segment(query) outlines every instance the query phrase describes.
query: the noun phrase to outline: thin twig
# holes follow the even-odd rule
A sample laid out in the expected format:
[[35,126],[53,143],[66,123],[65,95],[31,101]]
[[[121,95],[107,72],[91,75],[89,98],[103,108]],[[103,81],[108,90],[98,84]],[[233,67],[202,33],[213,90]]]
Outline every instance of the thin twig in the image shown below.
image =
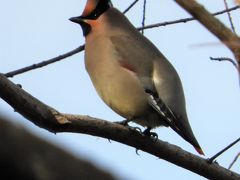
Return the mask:
[[[137,28],[138,30],[147,29],[155,28],[157,27],[170,25],[175,24],[181,23],[185,23],[191,21],[196,20],[195,18],[191,17],[190,18],[186,18],[170,21],[169,21],[158,23],[153,24],[142,27]],[[231,8],[230,8],[227,10],[218,11],[218,12],[211,14],[214,16],[220,15],[226,13],[226,12],[230,12],[236,10],[240,8],[240,6],[235,6]]]
[[[57,57],[35,64],[29,66],[13,71],[9,72],[4,75],[7,77],[12,77],[16,75],[24,73],[28,71],[36,69],[58,61],[63,60],[63,59],[73,55],[84,50],[84,45],[81,46],[71,51]],[[178,20],[177,20],[154,24],[143,27],[137,28],[138,30],[154,28],[162,26],[165,26],[180,23],[185,23],[190,21],[197,20],[194,18],[186,18]],[[230,8],[227,10],[220,11],[212,14],[214,15],[214,16],[223,14],[229,11],[232,11],[240,8],[240,6],[237,6]],[[126,13],[134,4],[140,0],[136,0],[133,5],[131,3],[131,7],[129,6],[123,13],[125,12]]]
[[208,159],[208,162],[211,163],[219,156],[230,148],[234,145],[240,141],[240,138],[238,138],[238,139],[234,141],[234,142],[230,144],[222,150],[215,155]]
[[[235,30],[235,29],[231,15],[230,11],[227,11],[227,13],[231,27],[232,31],[236,34],[237,34]],[[228,6],[227,0],[224,0],[225,9],[228,10],[229,9]]]
[[236,63],[233,59],[225,57],[220,57],[216,58],[210,57],[211,60],[218,61],[227,61],[231,62],[238,70],[238,66],[237,61]]
[[238,73],[239,79],[239,86],[240,84],[240,77],[239,64],[234,60],[230,58],[224,57],[220,57],[216,58],[210,57],[211,60],[216,61],[228,61],[233,64],[233,65],[236,69]]
[[[43,67],[56,62],[64,59],[71,56],[84,50],[84,46],[86,45],[81,45],[81,46],[77,48],[62,55],[52,58],[48,60],[43,61],[39,63],[35,64],[22,68],[21,68],[17,70],[12,71],[5,74],[6,77],[15,77],[13,76],[18,75],[26,72],[29,71],[39,68]],[[123,12],[124,14],[130,10],[139,0],[136,0]]]
[[139,0],[136,0],[126,8],[123,12],[123,14],[127,13]]
[[[235,43],[240,43],[240,39],[237,35],[232,32],[232,30],[225,26],[225,24],[220,21],[220,20],[216,18],[209,12],[200,4],[197,1],[193,0],[187,0],[189,1],[181,0],[176,0],[174,1],[178,4],[195,18],[211,33],[215,36],[232,52],[238,64],[238,73],[240,76],[240,48],[235,46],[232,46],[232,43],[237,44]],[[228,9],[224,11],[228,12]]]
[[235,157],[231,164],[229,165],[228,169],[230,170],[234,164],[235,164],[237,160],[240,156],[240,151]]
[[71,56],[84,50],[84,45],[82,45],[77,48],[64,54],[58,56],[48,60],[40,62],[41,63],[34,64],[17,70],[9,72],[4,75],[7,77],[13,77],[13,76],[21,74],[31,70],[43,67],[61,60]]
[[[144,0],[143,5],[143,14],[142,23],[142,27],[146,26],[145,25],[146,13],[146,0]],[[142,28],[141,33],[144,34],[144,29],[143,30]]]

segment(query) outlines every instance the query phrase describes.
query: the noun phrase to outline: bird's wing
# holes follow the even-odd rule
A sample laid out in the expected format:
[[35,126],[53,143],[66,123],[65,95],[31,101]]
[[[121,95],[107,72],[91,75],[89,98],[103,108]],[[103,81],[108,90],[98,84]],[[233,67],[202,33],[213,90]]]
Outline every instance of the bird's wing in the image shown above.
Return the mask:
[[[110,37],[116,54],[117,54],[119,63],[124,67],[136,74],[145,90],[149,105],[160,115],[167,125],[169,125],[172,129],[186,140],[198,148],[199,146],[193,134],[190,126],[187,119],[181,112],[185,112],[185,104],[183,92],[179,78],[175,73],[175,71],[171,64],[167,61],[165,57],[160,53],[152,43],[142,36],[138,36],[135,34],[137,36],[114,36]],[[165,87],[168,87],[161,91],[162,84],[159,84],[153,80],[154,62],[156,59],[160,59],[162,64],[157,64],[157,73],[169,73],[175,76],[168,76],[164,79]],[[173,99],[169,100],[163,99],[164,94],[170,90],[172,91]],[[140,39],[135,39],[140,37],[141,43],[135,43]],[[176,81],[176,83],[169,83],[169,81]],[[156,74],[156,76],[160,76],[163,74]],[[177,106],[172,105],[177,103]],[[167,86],[170,84],[171,87]]]
[[[153,66],[152,60],[156,59],[158,56],[158,52],[154,46],[145,38],[143,38],[141,34],[141,36],[136,36],[138,37],[127,35],[124,35],[120,36],[111,36],[110,39],[114,48],[117,57],[119,58],[117,59],[121,64],[125,64],[129,66],[130,66],[137,71],[137,75],[140,77],[151,78],[151,77]],[[137,38],[139,38],[144,41],[139,41],[142,43],[137,43],[139,39]]]
[[181,131],[176,123],[176,119],[177,119],[174,113],[169,106],[165,104],[161,98],[155,93],[149,90],[145,90],[146,93],[148,97],[148,102],[151,107],[153,107],[154,110],[158,112],[160,116],[162,116],[163,119],[167,125],[168,125],[175,131],[179,134],[181,134]]
[[[194,146],[194,147],[199,154],[204,155],[204,153],[201,148],[194,136],[191,129],[187,131],[183,129],[186,127],[181,127],[181,124],[176,123],[179,122],[177,118],[174,113],[175,112],[172,112],[171,108],[166,105],[161,99],[161,98],[154,96],[150,91],[146,91],[146,92],[148,95],[148,101],[151,106],[163,117],[163,119],[165,122],[167,124],[177,133],[187,141]],[[188,132],[190,133],[187,133]]]
[[163,119],[167,125],[168,125],[177,133],[187,141],[194,146],[198,153],[204,155],[204,154],[201,148],[192,132],[190,125],[184,126],[183,125],[179,120],[180,116],[176,116],[176,115],[167,104],[165,104],[161,98],[155,93],[152,92],[148,90],[144,91],[148,94],[148,101],[151,106],[163,117]]

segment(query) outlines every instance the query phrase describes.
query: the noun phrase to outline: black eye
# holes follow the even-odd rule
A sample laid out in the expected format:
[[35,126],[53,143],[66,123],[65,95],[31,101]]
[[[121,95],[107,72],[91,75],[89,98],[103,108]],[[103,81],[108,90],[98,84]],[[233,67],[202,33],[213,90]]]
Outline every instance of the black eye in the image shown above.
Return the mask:
[[89,19],[93,19],[94,20],[98,18],[100,16],[111,6],[109,2],[109,0],[106,0],[105,2],[101,1],[101,4],[99,0],[99,2],[95,9],[87,16],[85,18]]

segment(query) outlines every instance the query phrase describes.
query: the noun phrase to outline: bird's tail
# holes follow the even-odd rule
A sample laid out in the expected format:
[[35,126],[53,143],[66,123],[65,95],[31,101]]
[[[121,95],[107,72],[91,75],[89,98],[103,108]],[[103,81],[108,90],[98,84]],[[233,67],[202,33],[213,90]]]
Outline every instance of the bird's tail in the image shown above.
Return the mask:
[[186,124],[181,124],[181,128],[177,129],[179,130],[177,131],[176,132],[192,145],[195,149],[200,155],[205,155],[203,151],[195,137],[189,124],[188,125],[188,121],[186,122],[184,123]]
[[197,152],[201,155],[204,155],[205,157],[205,155],[202,149],[200,148],[202,147],[194,147]]
[[153,92],[146,91],[146,93],[148,93],[150,95],[148,99],[149,100],[149,104],[163,117],[163,119],[166,123],[168,125],[178,134],[192,145],[200,155],[204,155],[204,153],[198,142],[195,137],[193,133],[187,118],[187,115],[183,116],[175,116],[175,114],[171,109],[171,108],[166,105],[162,100],[162,99],[155,94],[151,93]]

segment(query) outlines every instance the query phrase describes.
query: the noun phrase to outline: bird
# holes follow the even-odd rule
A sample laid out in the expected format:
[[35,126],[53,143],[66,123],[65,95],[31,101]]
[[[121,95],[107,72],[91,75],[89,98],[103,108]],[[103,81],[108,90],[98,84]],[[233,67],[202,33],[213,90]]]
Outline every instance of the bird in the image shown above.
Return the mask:
[[127,17],[112,5],[110,0],[87,0],[83,13],[79,16],[70,18],[69,20],[80,25],[82,29],[85,40],[85,51],[84,55],[85,67],[97,92],[104,102],[114,111],[121,116],[127,119],[125,122],[134,122],[146,128],[143,134],[150,135],[154,134],[151,130],[160,126],[170,127],[185,140],[191,144],[200,155],[204,155],[203,151],[195,137],[192,130],[187,117],[185,98],[181,81],[177,72],[173,66],[154,44],[137,30],[127,18]]

